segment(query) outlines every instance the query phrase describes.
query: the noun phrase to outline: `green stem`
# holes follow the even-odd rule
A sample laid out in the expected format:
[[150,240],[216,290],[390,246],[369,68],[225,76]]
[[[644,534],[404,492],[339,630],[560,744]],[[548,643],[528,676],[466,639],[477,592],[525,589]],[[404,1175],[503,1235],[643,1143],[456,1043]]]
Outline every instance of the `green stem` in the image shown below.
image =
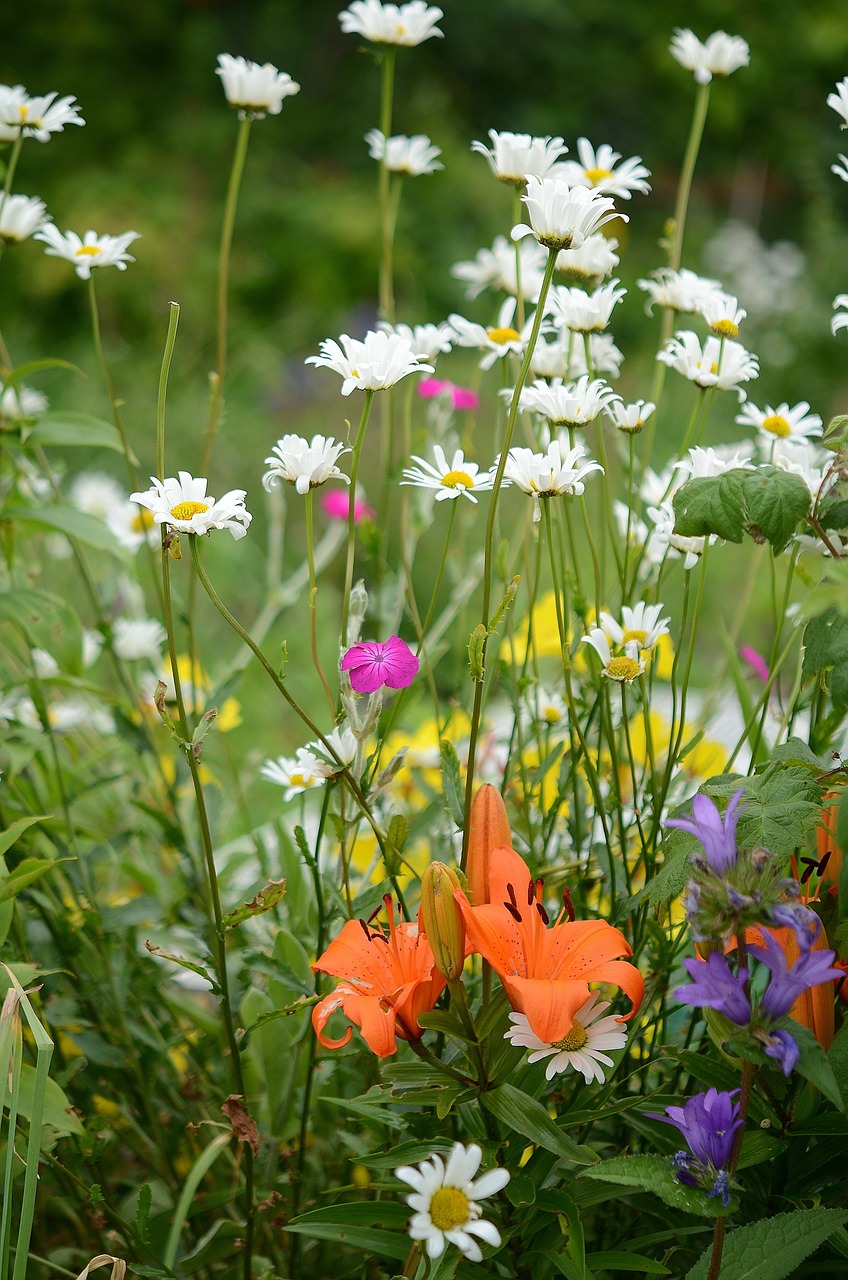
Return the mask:
[[314,523],[313,518],[314,490],[310,487],[306,494],[305,503],[307,558],[309,577],[309,602],[310,640],[313,663],[323,686],[329,704],[331,720],[335,720],[335,702],[326,676],[322,667],[318,651],[317,634],[317,607],[316,603],[317,591],[314,557]]
[[342,648],[347,648],[347,641],[350,599],[353,577],[356,532],[355,527],[355,506],[358,475],[363,442],[375,392],[369,389],[366,393],[357,434],[353,448],[350,485],[350,499],[348,519],[348,537],[344,588],[342,606],[341,637]]
[[215,434],[221,418],[227,357],[228,303],[230,260],[235,220],[241,183],[247,152],[252,118],[247,116],[240,120],[226,197],[219,252],[217,299],[217,323],[216,368],[210,379],[211,384],[210,405],[201,454],[200,475],[207,475]]
[[137,491],[139,487],[137,475],[132,453],[115,394],[103,348],[99,312],[96,295],[94,273],[89,276],[88,289],[91,314],[93,339],[97,358],[110,404],[113,420],[118,431],[129,475],[132,491]]
[[180,305],[176,302],[169,302],[169,319],[164,352],[160,372],[157,401],[156,436],[156,476],[164,480],[165,474],[165,416],[168,382],[180,315]]
[[390,172],[387,166],[387,142],[391,133],[396,49],[388,44],[382,51],[380,125],[385,142],[379,168],[378,186],[381,244],[381,253],[379,271],[379,310],[381,318],[389,323],[394,322],[393,247],[393,220],[390,205]]

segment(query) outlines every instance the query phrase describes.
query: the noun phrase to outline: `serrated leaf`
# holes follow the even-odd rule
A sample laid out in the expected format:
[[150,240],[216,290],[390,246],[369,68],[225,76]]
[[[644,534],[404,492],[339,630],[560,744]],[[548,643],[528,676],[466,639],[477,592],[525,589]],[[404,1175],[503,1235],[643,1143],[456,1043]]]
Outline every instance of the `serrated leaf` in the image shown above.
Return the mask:
[[598,1158],[591,1149],[577,1144],[565,1134],[551,1118],[543,1104],[512,1085],[504,1084],[495,1089],[481,1094],[480,1099],[483,1106],[502,1123],[531,1142],[570,1162],[582,1165],[590,1164]]
[[[26,443],[33,442],[41,446],[66,447],[84,447],[105,448],[123,455],[124,449],[120,434],[112,423],[89,414],[54,411],[43,415],[26,437]],[[133,455],[131,459],[133,465],[138,465],[138,459]]]
[[811,619],[805,628],[803,642],[805,647],[802,671],[804,676],[819,675],[826,672],[830,673],[828,682],[834,709],[843,713],[848,707],[848,618],[833,606],[818,617]]
[[3,509],[3,519],[16,522],[52,532],[61,533],[98,550],[104,551],[123,561],[127,559],[128,554],[108,528],[104,521],[86,512],[61,505],[44,505],[37,507],[28,507],[17,504],[7,504]]
[[[820,1208],[806,1208],[746,1225],[729,1233],[725,1242],[721,1268],[721,1280],[784,1280],[835,1231],[848,1220],[848,1210]],[[707,1280],[712,1252],[710,1247],[687,1274],[685,1280]]]
[[272,880],[254,896],[252,900],[241,905],[232,912],[226,914],[221,921],[224,930],[229,930],[239,925],[248,919],[273,909],[284,898],[286,891],[286,880]]
[[654,1194],[668,1205],[702,1217],[713,1218],[732,1212],[735,1206],[735,1199],[731,1199],[730,1206],[724,1208],[719,1197],[708,1197],[704,1191],[686,1186],[678,1180],[668,1160],[656,1155],[617,1156],[580,1172],[579,1177],[626,1186],[636,1187]]
[[751,469],[734,468],[719,476],[694,478],[686,482],[673,497],[675,516],[675,534],[686,537],[699,537],[714,534],[725,540],[740,543],[746,531],[757,542],[769,541],[775,556],[783,551],[792,537],[798,524],[809,512],[811,499],[807,486],[800,477],[769,465]]
[[742,492],[742,472],[737,468],[715,477],[689,479],[673,496],[675,519],[674,533],[687,537],[697,537],[715,534],[724,540],[739,543],[743,542],[743,528],[744,512]]
[[828,1060],[844,1103],[848,1104],[848,1022],[841,1027],[828,1052]]
[[444,739],[440,743],[441,771],[445,806],[455,825],[461,830],[464,823],[464,791],[462,786],[460,766],[456,750],[450,740]]

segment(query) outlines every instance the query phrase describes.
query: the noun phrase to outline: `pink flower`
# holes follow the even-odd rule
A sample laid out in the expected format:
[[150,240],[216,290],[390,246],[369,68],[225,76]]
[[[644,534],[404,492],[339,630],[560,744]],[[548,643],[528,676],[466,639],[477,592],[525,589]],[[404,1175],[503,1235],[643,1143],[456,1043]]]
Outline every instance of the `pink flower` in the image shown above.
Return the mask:
[[747,646],[742,646],[739,650],[739,655],[755,674],[761,678],[764,683],[767,683],[770,675],[768,664],[763,656],[757,651],[751,647]]
[[[322,497],[322,508],[331,519],[348,521],[349,516],[351,496],[347,490],[328,490]],[[374,518],[375,512],[362,498],[357,496],[354,500],[354,521],[357,525],[363,518]]]
[[340,666],[341,670],[349,671],[352,690],[361,693],[372,693],[384,686],[396,689],[409,687],[417,674],[421,664],[407,645],[398,636],[393,635],[385,642],[361,642],[354,645],[344,654]]
[[423,398],[435,398],[441,395],[449,394],[452,400],[453,408],[458,411],[467,410],[477,410],[480,406],[479,396],[472,390],[458,386],[449,381],[432,378],[421,380],[418,384],[418,394]]

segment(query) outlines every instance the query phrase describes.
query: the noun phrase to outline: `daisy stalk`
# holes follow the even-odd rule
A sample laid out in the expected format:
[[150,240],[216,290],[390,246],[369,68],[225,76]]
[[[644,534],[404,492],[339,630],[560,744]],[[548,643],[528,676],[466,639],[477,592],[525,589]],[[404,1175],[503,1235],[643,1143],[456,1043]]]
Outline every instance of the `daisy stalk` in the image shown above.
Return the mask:
[[[488,643],[494,546],[494,530],[497,507],[517,417],[521,392],[529,373],[534,349],[540,332],[545,303],[552,279],[558,254],[558,247],[550,247],[530,334],[516,380],[495,474],[485,532],[484,549],[483,591],[481,621],[487,632],[483,642],[480,658],[481,665],[485,674],[485,661]],[[464,872],[468,853],[469,821],[473,796],[475,756],[481,718],[484,687],[484,679],[476,680],[469,741],[464,812],[464,823],[461,868]]]
[[227,357],[228,302],[230,260],[235,220],[241,183],[247,152],[253,116],[247,112],[239,121],[235,149],[229,179],[223,218],[218,267],[216,367],[211,377],[209,414],[204,437],[200,465],[200,474],[207,474],[215,435],[221,417]]
[[348,522],[348,533],[345,578],[342,605],[341,636],[341,646],[347,648],[347,636],[355,552],[355,500],[362,447],[374,397],[374,391],[366,390],[361,417],[353,448],[350,483],[351,500],[349,505]]
[[[379,164],[378,190],[381,236],[381,251],[379,273],[379,309],[381,318],[390,323],[394,323],[393,247],[394,227],[397,210],[390,207],[390,171],[388,167],[388,146],[384,146]],[[396,49],[394,45],[386,44],[381,51],[380,129],[385,139],[391,137]]]
[[[305,512],[307,559],[309,578],[309,602],[310,640],[313,663],[326,694],[330,710],[331,719],[335,719],[335,701],[319,657],[317,639],[317,608],[316,599],[318,590],[315,571],[313,509],[314,511],[314,488],[310,487],[305,496]],[[351,510],[353,507],[353,495],[351,495]]]

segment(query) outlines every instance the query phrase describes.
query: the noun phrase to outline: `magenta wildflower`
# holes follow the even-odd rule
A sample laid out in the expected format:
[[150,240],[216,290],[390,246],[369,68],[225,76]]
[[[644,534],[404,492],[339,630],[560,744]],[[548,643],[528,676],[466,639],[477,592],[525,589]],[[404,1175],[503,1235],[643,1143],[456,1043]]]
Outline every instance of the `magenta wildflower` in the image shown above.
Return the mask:
[[750,668],[764,683],[768,682],[770,674],[769,667],[764,657],[756,650],[749,646],[742,646],[739,650],[739,655]]
[[450,395],[453,407],[456,411],[477,410],[480,406],[480,399],[476,392],[470,389],[459,386],[447,380],[430,378],[421,380],[418,384],[418,394],[423,398],[435,398],[441,395]]
[[353,501],[354,507],[354,521],[356,525],[364,518],[374,519],[375,513],[363,498],[359,497],[354,498],[345,490],[328,490],[322,497],[321,504],[324,511],[330,519],[348,521],[350,509],[350,502]]
[[402,639],[393,634],[386,642],[361,642],[354,645],[344,654],[340,666],[341,671],[349,671],[351,688],[358,693],[373,693],[384,686],[396,689],[409,687],[417,674],[421,663]]

